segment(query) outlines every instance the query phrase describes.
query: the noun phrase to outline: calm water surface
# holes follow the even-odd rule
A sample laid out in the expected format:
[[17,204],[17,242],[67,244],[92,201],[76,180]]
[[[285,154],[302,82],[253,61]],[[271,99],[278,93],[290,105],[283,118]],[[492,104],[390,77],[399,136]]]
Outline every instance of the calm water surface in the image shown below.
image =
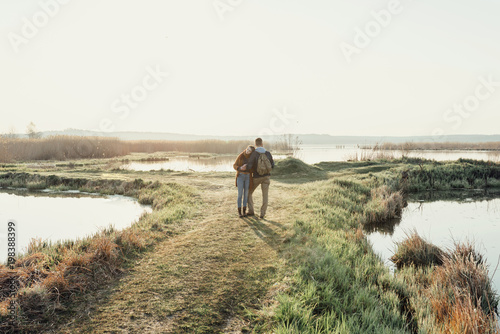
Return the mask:
[[[159,162],[134,162],[124,165],[123,169],[142,171],[158,170],[162,169],[166,170],[183,171],[208,172],[224,172],[235,171],[232,167],[237,155],[232,156],[223,156],[206,158],[200,157],[172,157],[169,161]],[[361,149],[356,145],[345,145],[341,146],[329,145],[303,145],[297,156],[300,159],[309,164],[318,163],[324,161],[345,161],[356,158],[371,156],[373,150],[365,150]],[[437,151],[416,151],[409,154],[410,157],[417,157],[438,160],[436,161],[455,160],[462,158],[481,160],[500,161],[500,152],[482,151]],[[388,151],[384,153],[397,158],[401,157],[401,152],[397,151]],[[273,155],[276,160],[286,158],[286,155]]]
[[18,234],[17,238],[18,252],[24,252],[31,238],[40,238],[51,241],[81,238],[96,232],[100,229],[112,225],[117,229],[121,229],[131,225],[135,221],[145,212],[151,212],[151,208],[140,204],[132,198],[117,195],[111,196],[103,196],[73,192],[58,193],[17,191],[11,190],[0,190],[0,262],[5,263],[7,251],[7,224],[9,219],[14,219],[17,223]]
[[[369,156],[373,153],[372,150],[361,149],[356,145],[345,145],[341,146],[329,145],[303,145],[297,157],[309,164],[312,164],[324,161],[345,161],[364,156]],[[482,160],[500,161],[500,152],[494,151],[471,151],[449,150],[421,150],[408,153],[408,157],[416,157],[429,159],[433,159],[438,161],[455,160],[462,158]],[[398,158],[402,155],[400,151],[385,151],[384,154]]]
[[[237,156],[234,156],[221,156],[205,158],[201,157],[200,158],[194,157],[179,157],[169,158],[169,161],[157,162],[135,162],[129,163],[121,167],[124,169],[140,171],[161,170],[168,170],[192,172],[229,172],[234,171],[233,165]],[[276,155],[272,157],[277,160],[285,158],[285,155]]]
[[[493,273],[500,257],[500,193],[487,194],[483,191],[470,192],[465,190],[464,192],[440,194],[420,194],[412,198],[407,207],[403,211],[401,219],[394,220],[383,226],[369,230],[368,238],[374,249],[391,269],[394,270],[394,264],[388,259],[393,255],[396,248],[395,243],[404,240],[407,234],[414,230],[427,240],[442,248],[451,248],[454,241],[472,241],[476,245],[476,249],[486,257],[490,272],[490,277],[493,276],[493,283],[497,291],[500,289],[500,273]],[[447,199],[442,197],[454,198]]]

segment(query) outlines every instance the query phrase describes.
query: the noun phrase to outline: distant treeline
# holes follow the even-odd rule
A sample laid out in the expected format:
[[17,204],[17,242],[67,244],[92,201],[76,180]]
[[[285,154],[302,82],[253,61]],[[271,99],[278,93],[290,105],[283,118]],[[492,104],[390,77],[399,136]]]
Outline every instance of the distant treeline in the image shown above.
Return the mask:
[[362,148],[368,149],[389,150],[400,150],[404,151],[419,150],[486,150],[493,151],[500,150],[500,142],[467,143],[461,142],[408,142],[399,144],[393,143],[387,143],[379,144],[372,146],[363,146]]
[[[0,162],[40,160],[53,160],[109,158],[126,155],[134,152],[147,153],[176,151],[180,152],[226,154],[238,154],[247,146],[254,143],[242,140],[233,141],[213,140],[182,141],[146,140],[128,141],[105,137],[56,136],[38,139],[14,138],[0,138]],[[271,149],[279,144],[265,143],[266,148]],[[281,143],[278,147],[283,148]]]

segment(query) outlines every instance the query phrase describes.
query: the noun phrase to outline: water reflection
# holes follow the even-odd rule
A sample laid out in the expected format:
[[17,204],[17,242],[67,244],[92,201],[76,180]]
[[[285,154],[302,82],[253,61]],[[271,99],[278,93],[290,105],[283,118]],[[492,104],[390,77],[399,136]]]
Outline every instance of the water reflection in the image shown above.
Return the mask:
[[[122,166],[123,169],[139,171],[163,170],[167,170],[191,172],[230,172],[234,171],[233,165],[237,156],[225,156],[203,157],[177,157],[171,158],[167,161],[159,162],[132,162]],[[285,155],[273,155],[274,159],[276,160],[285,158]]]
[[32,192],[7,189],[0,189],[0,262],[4,262],[7,252],[7,222],[13,218],[17,223],[18,234],[17,239],[18,252],[24,252],[31,238],[41,238],[45,240],[52,241],[82,238],[110,225],[112,225],[117,229],[125,228],[134,222],[145,212],[150,212],[151,208],[140,204],[132,198],[118,195],[108,196],[75,192]]
[[[121,167],[124,169],[140,171],[161,170],[204,172],[228,172],[233,171],[233,163],[237,156],[235,155],[208,157],[171,157],[169,161],[157,162],[132,162]],[[356,145],[344,145],[340,146],[330,145],[303,145],[297,154],[296,157],[309,164],[313,164],[325,161],[345,161],[363,157],[368,158],[372,156],[374,151],[360,148]],[[455,160],[462,158],[480,160],[500,161],[500,152],[484,151],[460,151],[456,150],[450,151],[427,150],[409,152],[408,156],[420,158],[433,159],[438,161]],[[401,151],[384,151],[383,154],[386,157],[401,158]],[[287,155],[274,155],[275,160],[287,158]]]
[[[500,257],[500,247],[497,240],[500,235],[500,194],[498,190],[490,191],[467,191],[428,192],[416,194],[409,198],[408,206],[403,210],[401,218],[393,220],[377,227],[373,226],[368,227],[366,231],[376,253],[380,254],[385,263],[394,271],[394,266],[389,259],[393,254],[396,248],[395,243],[404,240],[411,231],[415,230],[424,238],[442,248],[451,248],[454,241],[472,241],[479,252],[486,256],[491,276]],[[500,288],[500,274],[493,276],[493,282],[496,288]]]
[[[380,153],[387,157],[397,158],[401,158],[402,152],[397,150],[387,151],[378,151],[375,153],[370,149],[362,149],[357,145],[345,145],[341,146],[331,145],[302,145],[297,157],[309,164],[318,163],[324,161],[345,161],[363,157],[370,157]],[[439,161],[453,161],[461,158],[468,159],[491,161],[500,161],[500,151],[483,151],[461,150],[417,150],[407,153],[408,157],[431,159]]]
[[376,224],[369,224],[364,226],[364,228],[365,232],[370,233],[377,232],[386,235],[393,235],[395,231],[395,228],[401,223],[401,219],[399,216],[398,218],[390,219],[384,222]]
[[216,157],[207,157],[209,158],[201,157],[179,157],[171,158],[167,161],[157,162],[132,162],[121,167],[124,169],[140,171],[161,170],[187,171],[206,172],[213,171],[217,172],[234,171],[233,166],[236,156],[218,156]]
[[50,189],[46,189],[38,191],[30,191],[25,188],[0,188],[0,194],[8,194],[25,197],[41,197],[64,198],[106,198],[107,196],[95,193],[91,193],[83,192],[77,190],[73,190],[57,191]]

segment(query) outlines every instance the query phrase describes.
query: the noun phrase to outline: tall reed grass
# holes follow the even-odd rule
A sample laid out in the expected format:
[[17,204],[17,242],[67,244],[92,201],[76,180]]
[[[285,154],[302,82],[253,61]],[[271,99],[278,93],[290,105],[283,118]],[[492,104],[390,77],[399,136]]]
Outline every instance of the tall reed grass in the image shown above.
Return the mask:
[[[236,141],[208,140],[184,141],[141,140],[135,141],[127,141],[114,138],[104,137],[53,136],[51,137],[37,139],[7,138],[0,138],[0,162],[46,160],[91,159],[104,158],[108,158],[127,155],[133,152],[152,153],[157,152],[180,152],[197,153],[232,154],[236,155],[240,152],[247,146],[254,143],[240,140]],[[273,144],[269,143],[268,148],[273,149]]]
[[363,149],[362,151],[353,153],[346,156],[346,160],[351,162],[368,161],[374,161],[381,160],[390,161],[395,159],[394,153],[389,150],[383,149],[379,144],[375,144],[377,145],[366,147],[362,147]]
[[[500,151],[500,142],[489,142],[475,143],[453,142],[406,142],[401,144],[389,143],[384,143],[378,146],[383,150],[390,150],[401,151],[405,152],[415,150],[479,150],[496,151]],[[363,148],[374,148],[371,146],[367,146]]]

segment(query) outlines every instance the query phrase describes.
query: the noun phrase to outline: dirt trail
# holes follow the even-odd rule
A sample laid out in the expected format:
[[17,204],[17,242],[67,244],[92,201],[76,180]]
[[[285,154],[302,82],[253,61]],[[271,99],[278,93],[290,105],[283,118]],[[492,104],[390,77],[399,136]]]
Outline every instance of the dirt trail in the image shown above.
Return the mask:
[[[234,179],[204,180],[204,187],[200,192],[203,203],[200,214],[192,220],[183,222],[182,227],[184,231],[158,244],[152,252],[145,253],[126,274],[106,289],[88,296],[78,312],[82,318],[66,324],[56,332],[73,333],[239,333],[248,325],[243,316],[243,308],[259,309],[273,284],[278,283],[283,262],[279,255],[279,248],[290,220],[290,214],[286,208],[294,207],[291,203],[299,199],[284,184],[271,184],[268,216],[263,220],[252,217],[241,219],[236,214],[236,190],[233,185]],[[256,191],[255,202],[260,207],[260,188]]]

